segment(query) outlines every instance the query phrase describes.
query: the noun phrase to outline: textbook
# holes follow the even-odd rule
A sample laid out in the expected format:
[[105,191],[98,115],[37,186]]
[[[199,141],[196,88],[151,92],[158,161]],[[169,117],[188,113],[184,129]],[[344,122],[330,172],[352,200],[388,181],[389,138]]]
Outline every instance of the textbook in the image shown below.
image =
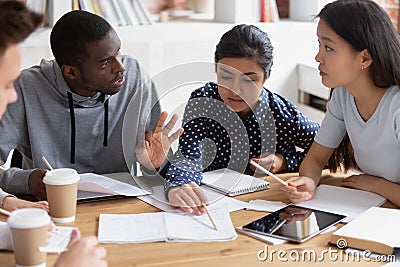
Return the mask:
[[236,171],[224,168],[222,169],[206,172],[203,173],[202,183],[209,187],[221,192],[229,196],[234,196],[253,192],[270,188],[269,187],[269,182],[263,180],[255,177],[237,172]]
[[329,242],[341,248],[349,247],[364,250],[369,250],[376,253],[387,255],[393,254],[395,249],[400,249],[400,234],[399,230],[400,214],[400,210],[396,209],[381,208],[377,207],[372,207],[349,223],[333,233]]
[[217,229],[216,231],[206,213],[200,216],[185,214],[180,214],[164,212],[156,212],[137,214],[100,214],[99,222],[98,237],[100,243],[136,243],[166,241],[169,242],[200,242],[223,241],[230,241],[236,239],[237,235],[226,207],[224,205],[216,207],[210,207],[209,211],[215,222]]

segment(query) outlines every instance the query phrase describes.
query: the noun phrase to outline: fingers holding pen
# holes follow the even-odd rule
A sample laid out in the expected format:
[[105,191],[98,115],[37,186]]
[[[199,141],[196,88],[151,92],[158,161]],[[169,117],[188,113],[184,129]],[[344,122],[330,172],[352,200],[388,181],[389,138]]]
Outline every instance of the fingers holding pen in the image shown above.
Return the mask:
[[170,189],[168,194],[170,203],[175,206],[180,207],[184,211],[188,213],[192,213],[196,215],[201,215],[206,212],[203,206],[203,204],[209,203],[204,193],[198,185],[191,181],[190,183]]

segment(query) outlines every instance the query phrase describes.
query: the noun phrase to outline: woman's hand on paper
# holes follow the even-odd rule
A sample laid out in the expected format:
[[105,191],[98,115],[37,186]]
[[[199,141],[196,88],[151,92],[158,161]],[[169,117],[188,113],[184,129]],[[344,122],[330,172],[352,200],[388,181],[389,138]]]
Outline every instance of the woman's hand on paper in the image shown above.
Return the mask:
[[7,196],[3,201],[3,208],[9,211],[12,211],[17,209],[26,208],[40,208],[46,210],[47,212],[49,211],[49,207],[47,201],[45,201],[33,202],[24,200],[11,196]]
[[47,198],[46,192],[45,185],[42,180],[45,175],[47,171],[46,169],[35,169],[30,174],[28,182],[30,191],[34,197],[35,196],[37,199],[41,199],[46,200]]
[[135,149],[136,157],[139,162],[145,167],[149,169],[156,169],[160,167],[165,160],[172,143],[176,140],[181,136],[183,132],[183,128],[180,128],[174,133],[169,136],[171,131],[175,125],[178,119],[178,115],[174,114],[169,122],[163,127],[168,115],[166,112],[162,112],[156,124],[154,131],[147,131],[144,138]]
[[[260,157],[255,158],[251,158],[250,161],[253,161],[257,163],[266,169],[273,173],[276,173],[280,171],[285,170],[287,169],[287,165],[285,159],[282,154],[275,154],[267,152],[262,154],[261,153]],[[254,166],[250,164],[249,166],[251,170],[258,174],[265,174]]]
[[83,266],[88,267],[104,267],[108,265],[105,259],[104,259],[107,253],[105,247],[99,247],[97,238],[94,236],[92,236],[81,238],[80,230],[74,229],[72,233],[70,242],[68,246],[68,251],[62,253],[53,267],[61,267],[65,266],[72,267],[79,267]]
[[288,184],[288,186],[281,186],[281,189],[286,192],[288,196],[292,203],[296,204],[302,202],[312,199],[314,195],[316,187],[316,185],[313,179],[303,176],[299,176],[301,177],[293,177],[286,181]]
[[182,186],[173,188],[168,192],[168,196],[170,204],[174,206],[179,207],[185,212],[190,213],[197,215],[201,215],[207,212],[202,205],[208,203],[208,201],[204,193],[200,187],[194,182],[191,182]]

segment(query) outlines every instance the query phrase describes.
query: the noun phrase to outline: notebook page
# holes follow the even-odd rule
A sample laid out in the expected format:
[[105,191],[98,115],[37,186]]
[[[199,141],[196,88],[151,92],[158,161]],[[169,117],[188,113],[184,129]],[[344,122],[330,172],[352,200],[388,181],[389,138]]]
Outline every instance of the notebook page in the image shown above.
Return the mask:
[[153,212],[155,213],[133,214],[100,214],[99,223],[98,238],[100,243],[136,243],[149,242],[164,241],[166,237],[164,223],[164,212]]
[[217,170],[203,173],[203,178],[201,182],[213,188],[215,188],[230,195],[235,195],[247,193],[262,189],[268,188],[269,183],[266,181],[228,169],[221,169]]
[[325,185],[321,185],[317,187],[315,195],[313,199],[299,204],[298,205],[303,207],[316,209],[345,215],[348,217],[342,222],[349,222],[371,207],[375,206],[379,206],[384,203],[386,199],[377,194],[365,191],[335,186]]
[[207,214],[204,214],[200,216],[170,213],[166,213],[166,231],[168,236],[167,241],[187,242],[200,241],[198,242],[223,241],[228,241],[236,239],[237,235],[228,212],[225,206],[221,206],[208,209],[217,226],[217,230],[215,230]]

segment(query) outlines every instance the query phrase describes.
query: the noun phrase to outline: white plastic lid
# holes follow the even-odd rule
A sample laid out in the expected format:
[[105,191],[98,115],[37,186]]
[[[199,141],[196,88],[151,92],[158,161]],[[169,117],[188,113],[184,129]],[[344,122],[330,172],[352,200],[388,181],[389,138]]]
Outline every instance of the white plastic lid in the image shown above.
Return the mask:
[[56,169],[49,171],[47,171],[45,176],[42,181],[46,184],[53,185],[65,185],[72,184],[78,182],[80,178],[79,175],[76,170],[68,168],[59,168],[61,169]]
[[49,225],[50,221],[50,217],[45,210],[37,208],[23,208],[16,210],[12,211],[7,221],[9,227],[21,229],[27,229],[41,227],[47,225]]

